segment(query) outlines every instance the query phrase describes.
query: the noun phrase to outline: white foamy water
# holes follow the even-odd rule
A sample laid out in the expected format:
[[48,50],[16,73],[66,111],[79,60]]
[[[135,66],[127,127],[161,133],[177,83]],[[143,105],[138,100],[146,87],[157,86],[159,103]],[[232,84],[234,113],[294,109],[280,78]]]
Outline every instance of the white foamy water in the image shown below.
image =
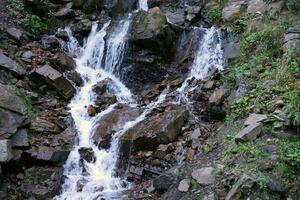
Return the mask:
[[[90,200],[102,197],[110,199],[115,195],[126,189],[128,184],[120,178],[114,176],[114,170],[117,160],[116,152],[118,148],[118,144],[116,141],[109,150],[99,150],[91,138],[93,128],[97,122],[103,116],[113,110],[115,105],[110,106],[110,107],[93,118],[88,115],[86,107],[95,103],[96,96],[93,91],[93,86],[98,82],[107,78],[112,79],[112,91],[117,97],[118,102],[130,104],[134,102],[130,91],[112,72],[114,71],[107,68],[110,64],[113,69],[121,62],[123,55],[123,51],[118,53],[120,49],[124,48],[125,39],[131,20],[127,18],[117,25],[117,30],[109,41],[113,41],[113,45],[106,44],[105,38],[110,22],[106,22],[100,31],[97,31],[97,24],[94,24],[90,34],[83,47],[79,46],[77,41],[72,35],[70,29],[66,29],[69,35],[69,43],[66,45],[69,51],[76,59],[76,71],[80,74],[84,81],[84,85],[79,90],[69,105],[71,114],[73,118],[78,134],[78,143],[70,154],[64,167],[65,169],[64,173],[66,179],[62,187],[62,194],[54,198],[56,200]],[[85,161],[80,165],[80,156],[78,150],[83,147],[90,148],[93,150],[96,160],[89,163]],[[103,56],[113,53],[114,63],[106,64],[107,60]],[[105,52],[105,48],[116,48],[114,53],[109,49]]]
[[146,12],[148,9],[148,1],[146,0],[140,0],[138,1],[139,5],[139,9],[141,10],[145,10]]
[[190,88],[188,83],[194,79],[198,80],[203,79],[214,73],[216,71],[223,71],[224,62],[223,51],[221,47],[221,35],[220,30],[215,28],[216,27],[212,27],[208,29],[202,28],[195,28],[205,32],[204,33],[203,37],[199,42],[195,56],[194,60],[190,69],[188,76],[180,88],[177,89],[179,95],[178,96],[177,101],[189,102],[188,97],[188,93],[194,90],[196,88]]

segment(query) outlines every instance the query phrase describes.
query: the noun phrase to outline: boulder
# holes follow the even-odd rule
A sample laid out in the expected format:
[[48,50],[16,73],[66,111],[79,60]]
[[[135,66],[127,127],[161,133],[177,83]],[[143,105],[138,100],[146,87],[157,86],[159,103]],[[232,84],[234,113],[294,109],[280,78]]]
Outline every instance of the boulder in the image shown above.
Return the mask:
[[72,70],[73,71],[68,71],[64,73],[68,80],[72,81],[75,85],[79,87],[83,85],[84,82],[80,74],[76,71]]
[[242,130],[235,136],[235,140],[236,142],[243,141],[254,140],[258,137],[262,130],[262,124],[260,123],[255,123],[248,126]]
[[76,90],[75,88],[70,81],[65,78],[61,73],[50,66],[49,65],[45,65],[43,66],[38,68],[34,70],[31,74],[32,77],[37,77],[35,78],[41,79],[45,82],[50,86],[55,89],[58,93],[64,97],[64,98],[69,99],[75,94]]
[[25,75],[26,71],[23,67],[16,62],[14,61],[10,58],[4,55],[3,52],[2,53],[0,49],[0,69],[2,69],[11,72],[13,75],[17,76],[21,76]]
[[112,134],[120,130],[124,126],[126,122],[131,121],[135,119],[140,115],[140,111],[139,109],[126,106],[121,106],[123,107],[117,108],[111,112],[103,116],[97,124],[93,136],[94,141],[102,147],[107,146],[111,138]]
[[0,84],[0,135],[0,139],[3,138],[7,138],[16,133],[17,129],[27,123],[27,108],[19,97],[15,95],[15,93],[12,88],[9,87],[4,85]]
[[28,33],[23,30],[16,27],[5,27],[5,30],[4,30],[10,37],[11,38],[16,41],[19,42],[24,42],[28,41]]
[[67,71],[74,70],[76,66],[75,62],[71,56],[65,53],[64,53],[58,52],[60,53],[56,53],[52,58],[51,56],[50,62],[53,67],[57,70],[61,72],[65,72]]
[[3,162],[7,162],[13,159],[13,153],[11,147],[11,141],[9,140],[0,140],[0,163]]
[[193,179],[195,179],[199,184],[204,185],[210,185],[214,183],[215,179],[213,174],[214,168],[210,167],[203,167],[205,168],[201,168],[193,171],[192,174]]
[[255,182],[253,178],[248,175],[244,174],[243,174],[236,183],[232,186],[230,190],[226,196],[225,200],[237,200],[241,198],[241,192],[247,189],[251,189]]
[[83,2],[85,3],[78,2],[79,7],[80,6],[83,6],[83,11],[90,13],[97,10],[101,10],[103,9],[107,10],[110,15],[114,16],[128,12],[129,12],[135,9],[136,5],[136,0],[117,0],[113,1],[109,0],[87,0]]
[[133,91],[138,92],[142,89],[144,89],[143,86],[157,84],[161,82],[168,73],[168,65],[165,63],[169,62],[174,55],[177,38],[175,33],[171,27],[167,22],[166,17],[158,7],[154,7],[147,12],[145,11],[140,11],[133,14],[132,25],[129,35],[129,42],[128,40],[129,49],[126,53],[124,59],[122,76],[127,78],[123,80],[130,88],[134,88]]
[[180,133],[181,128],[184,124],[188,118],[189,113],[187,108],[177,105],[169,104],[171,105],[166,105],[164,112],[152,113],[142,121],[131,128],[125,132],[121,138],[121,142],[126,146],[131,145],[133,151],[144,150],[153,150],[161,144],[167,144],[174,141]]

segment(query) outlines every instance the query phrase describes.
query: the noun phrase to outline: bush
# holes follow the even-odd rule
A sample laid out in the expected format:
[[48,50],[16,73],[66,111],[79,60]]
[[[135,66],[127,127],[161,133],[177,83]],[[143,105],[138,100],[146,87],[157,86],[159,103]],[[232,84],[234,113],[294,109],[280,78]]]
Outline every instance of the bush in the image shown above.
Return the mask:
[[30,30],[33,34],[38,35],[40,35],[48,29],[48,24],[43,22],[41,18],[39,16],[35,15],[33,15],[29,14],[25,16],[25,18],[20,21],[22,26],[28,30]]
[[245,18],[241,18],[243,19],[238,19],[234,21],[233,22],[231,25],[230,33],[231,32],[235,34],[240,34],[244,32],[246,30],[247,26],[247,22]]

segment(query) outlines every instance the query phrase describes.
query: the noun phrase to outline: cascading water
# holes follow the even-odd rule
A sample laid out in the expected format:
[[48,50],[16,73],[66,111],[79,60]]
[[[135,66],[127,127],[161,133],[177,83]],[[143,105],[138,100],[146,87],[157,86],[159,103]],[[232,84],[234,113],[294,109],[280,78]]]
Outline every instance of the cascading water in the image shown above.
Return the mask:
[[140,10],[144,10],[147,11],[148,9],[148,1],[146,0],[139,0],[138,4],[139,2],[139,8]]
[[[123,56],[124,43],[130,22],[130,18],[120,22],[116,32],[108,40],[106,55],[111,57],[113,61],[107,64],[108,60],[104,58],[106,43],[104,39],[107,33],[110,22],[105,23],[102,29],[97,32],[97,24],[94,25],[86,42],[82,48],[78,46],[78,42],[71,34],[70,30],[67,29],[70,37],[67,46],[70,53],[75,57],[77,67],[76,70],[81,75],[84,80],[84,85],[77,93],[69,105],[71,114],[73,118],[78,134],[78,143],[70,154],[65,166],[64,175],[67,177],[63,186],[61,195],[53,198],[57,200],[96,199],[102,196],[106,198],[110,198],[114,195],[125,189],[127,184],[120,178],[114,176],[114,168],[118,158],[115,154],[118,148],[118,142],[114,142],[109,150],[99,150],[91,139],[92,135],[92,131],[95,124],[104,115],[112,111],[115,105],[110,106],[109,108],[99,114],[95,117],[88,116],[86,106],[93,105],[96,97],[93,91],[93,86],[98,82],[107,78],[112,79],[112,91],[117,97],[118,102],[131,104],[133,100],[130,90],[112,73],[117,67],[121,61]],[[83,147],[90,148],[93,150],[96,159],[95,162],[89,163],[83,161],[83,166],[80,162],[80,156],[78,150]],[[80,189],[78,187],[79,183],[83,185]],[[105,68],[102,68],[104,59]]]
[[[114,110],[116,104],[112,105],[94,117],[90,117],[87,112],[86,107],[95,103],[96,96],[93,91],[93,86],[98,82],[107,78],[111,79],[112,83],[109,89],[117,98],[118,103],[125,103],[131,106],[136,106],[135,102],[130,91],[119,79],[121,70],[120,68],[123,58],[126,45],[126,36],[131,24],[131,13],[127,18],[120,21],[107,39],[107,31],[111,23],[109,22],[105,23],[101,30],[97,31],[97,24],[93,25],[91,32],[89,36],[82,47],[80,47],[78,41],[73,37],[70,29],[66,28],[69,38],[69,42],[64,46],[75,59],[77,67],[76,70],[81,75],[84,80],[84,86],[80,88],[76,95],[69,105],[71,114],[74,120],[75,127],[78,133],[78,142],[71,153],[64,167],[65,169],[64,174],[66,178],[62,188],[62,193],[54,198],[56,200],[91,200],[103,198],[106,199],[127,199],[122,195],[122,191],[129,189],[129,184],[123,179],[114,175],[119,153],[119,138],[130,128],[144,120],[149,113],[164,101],[168,92],[167,88],[156,100],[147,106],[139,117],[132,121],[128,121],[120,130],[113,135],[109,149],[99,149],[92,139],[93,134],[93,130],[99,120],[106,114]],[[210,29],[200,29],[205,32],[203,38],[200,43],[188,76],[181,88],[178,89],[179,97],[178,102],[183,100],[188,103],[187,94],[189,90],[189,83],[193,78],[200,79],[207,77],[214,70],[223,70],[223,54],[221,49],[220,32],[215,28]],[[81,148],[88,148],[92,149],[95,158],[94,162],[81,161],[79,150]],[[147,0],[139,0],[139,10],[148,10]]]
[[221,35],[220,30],[215,28],[216,27],[212,27],[208,29],[202,28],[194,28],[197,29],[201,29],[198,31],[204,31],[203,39],[199,42],[193,63],[192,64],[188,76],[180,88],[177,89],[178,95],[177,102],[182,102],[189,103],[188,92],[193,90],[196,88],[189,88],[190,82],[194,79],[198,80],[203,79],[214,73],[217,70],[222,71],[224,66],[224,62],[223,51],[221,47]]

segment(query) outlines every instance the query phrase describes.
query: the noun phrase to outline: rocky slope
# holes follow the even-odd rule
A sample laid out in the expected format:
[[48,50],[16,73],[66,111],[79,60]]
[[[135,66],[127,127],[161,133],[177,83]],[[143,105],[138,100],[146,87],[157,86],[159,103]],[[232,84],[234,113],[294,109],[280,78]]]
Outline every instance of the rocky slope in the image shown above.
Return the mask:
[[[164,89],[169,88],[167,98],[172,99],[188,74],[189,68],[195,58],[196,45],[202,35],[193,26],[217,26],[222,29],[224,54],[228,62],[228,68],[222,73],[213,73],[203,80],[191,80],[189,84],[196,89],[188,94],[191,103],[188,107],[166,103],[162,104],[152,111],[146,119],[129,129],[121,138],[122,145],[117,174],[122,175],[126,172],[134,186],[130,192],[129,199],[281,199],[297,200],[300,195],[300,152],[299,133],[300,117],[299,70],[300,28],[299,3],[295,1],[230,0],[224,1],[179,0],[149,0],[149,10],[134,12],[120,76],[123,81],[135,94],[142,108],[158,97]],[[6,0],[0,2],[0,169],[0,199],[51,199],[59,193],[63,182],[63,166],[76,141],[76,133],[67,105],[83,82],[82,78],[75,70],[75,63],[71,56],[62,51],[64,41],[68,41],[68,32],[57,28],[69,26],[80,43],[90,32],[94,21],[102,25],[110,18],[113,23],[126,12],[136,10],[138,1],[132,0],[126,1],[66,0],[62,1],[50,0],[41,1],[29,0]],[[108,148],[113,133],[128,120],[135,118],[143,111],[120,104],[114,112],[108,113],[98,124],[93,138],[100,148]],[[116,102],[116,97],[109,93],[110,79],[97,83],[94,89],[98,96],[95,105],[85,105],[88,113],[93,116]],[[80,149],[82,162],[93,162],[94,156],[90,149]]]

